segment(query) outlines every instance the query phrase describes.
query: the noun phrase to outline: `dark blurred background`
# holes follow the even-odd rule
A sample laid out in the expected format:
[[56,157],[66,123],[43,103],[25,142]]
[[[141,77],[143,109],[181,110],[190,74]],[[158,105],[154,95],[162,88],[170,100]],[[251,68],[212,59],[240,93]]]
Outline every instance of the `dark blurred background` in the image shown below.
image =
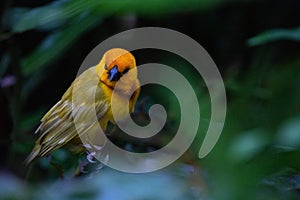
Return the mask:
[[[131,0],[64,0],[56,1],[3,0],[1,4],[0,47],[0,199],[7,199],[193,199],[300,199],[300,103],[300,0],[205,0],[201,1],[193,0],[176,1],[166,0],[139,1]],[[62,150],[56,151],[52,158],[64,168],[64,179],[50,163],[48,158],[42,158],[29,167],[24,166],[23,161],[30,152],[37,136],[33,134],[41,118],[60,98],[75,78],[82,61],[93,48],[108,37],[129,29],[149,26],[173,29],[189,36],[201,44],[214,60],[222,75],[226,89],[228,104],[227,118],[223,132],[216,146],[208,156],[201,160],[197,157],[210,115],[210,101],[205,85],[200,77],[196,77],[192,67],[182,58],[164,51],[146,49],[133,52],[139,65],[150,62],[163,63],[175,68],[190,78],[201,104],[201,116],[204,121],[193,144],[179,160],[170,166],[160,171],[140,175],[121,173],[105,167],[89,172],[79,177],[71,176],[82,158]],[[139,112],[134,115],[136,121],[143,121],[151,104],[160,103],[166,106],[168,114],[168,121],[162,132],[150,141],[140,142],[124,136],[119,130],[111,138],[118,146],[132,150],[145,152],[162,147],[171,139],[179,124],[178,103],[172,94],[166,90],[157,86],[147,86],[142,88],[142,93],[137,105]],[[163,95],[166,101],[159,102]]]

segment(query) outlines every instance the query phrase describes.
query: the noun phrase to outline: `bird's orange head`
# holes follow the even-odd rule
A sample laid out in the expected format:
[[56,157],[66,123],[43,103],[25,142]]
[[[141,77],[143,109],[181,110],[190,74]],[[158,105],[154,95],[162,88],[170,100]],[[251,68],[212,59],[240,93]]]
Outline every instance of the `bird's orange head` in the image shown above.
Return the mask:
[[130,78],[131,79],[137,79],[137,77],[136,62],[134,57],[129,51],[119,48],[113,48],[115,49],[108,50],[104,55],[97,67],[102,68],[102,69],[103,70],[98,70],[98,74],[101,71],[99,75],[101,82],[105,83],[106,85],[110,87],[114,87],[115,85],[122,77],[125,74],[130,70],[134,71],[134,72]]

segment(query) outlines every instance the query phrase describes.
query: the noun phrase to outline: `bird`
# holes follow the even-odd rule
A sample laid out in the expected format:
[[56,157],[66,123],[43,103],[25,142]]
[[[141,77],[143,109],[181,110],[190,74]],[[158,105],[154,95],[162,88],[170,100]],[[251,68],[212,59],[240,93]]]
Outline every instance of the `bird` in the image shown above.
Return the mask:
[[[112,48],[104,53],[102,58],[97,65],[89,68],[79,75],[73,82],[63,95],[61,99],[42,117],[40,125],[35,132],[39,135],[31,152],[25,160],[25,164],[28,165],[38,158],[48,156],[56,150],[64,146],[68,147],[69,150],[75,153],[79,153],[86,150],[80,139],[79,134],[87,134],[92,135],[99,134],[92,128],[87,126],[92,123],[85,123],[84,120],[90,120],[94,115],[88,108],[93,107],[96,113],[97,122],[105,132],[109,123],[116,124],[112,111],[112,99],[113,91],[115,90],[117,100],[113,103],[123,105],[122,103],[129,95],[129,113],[134,112],[134,108],[140,93],[140,83],[137,74],[136,60],[132,53],[127,50],[120,48]],[[122,112],[121,116],[126,116],[126,109],[118,105],[113,106],[117,106],[118,112]],[[74,101],[74,89],[77,89],[76,93],[80,95],[79,101]],[[95,96],[93,106],[87,97],[92,95],[93,91]],[[75,125],[74,119],[80,119],[84,122]],[[78,134],[78,129],[83,131]],[[119,84],[116,86],[117,82],[122,82]]]

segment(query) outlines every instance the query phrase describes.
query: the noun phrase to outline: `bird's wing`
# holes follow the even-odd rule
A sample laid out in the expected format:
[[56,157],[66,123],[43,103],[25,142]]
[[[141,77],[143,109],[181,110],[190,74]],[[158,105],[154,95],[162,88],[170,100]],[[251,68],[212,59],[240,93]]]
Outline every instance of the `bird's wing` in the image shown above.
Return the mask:
[[[96,130],[94,126],[105,114],[109,108],[109,104],[101,88],[98,84],[101,84],[97,75],[94,67],[87,70],[75,80],[59,102],[51,108],[47,114],[42,118],[40,127],[35,131],[41,134],[36,144],[40,146],[40,149],[38,155],[43,156],[47,155],[65,144],[79,135],[89,132],[92,130]],[[77,95],[75,99],[73,95]],[[75,126],[74,120],[76,124]]]

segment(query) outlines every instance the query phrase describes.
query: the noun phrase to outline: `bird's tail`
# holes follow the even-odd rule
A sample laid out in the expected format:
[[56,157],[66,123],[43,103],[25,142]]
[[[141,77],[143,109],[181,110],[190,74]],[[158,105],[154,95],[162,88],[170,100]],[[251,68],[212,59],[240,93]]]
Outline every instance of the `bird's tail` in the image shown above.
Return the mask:
[[39,154],[41,148],[39,144],[35,144],[35,145],[32,151],[24,161],[25,165],[29,165]]

